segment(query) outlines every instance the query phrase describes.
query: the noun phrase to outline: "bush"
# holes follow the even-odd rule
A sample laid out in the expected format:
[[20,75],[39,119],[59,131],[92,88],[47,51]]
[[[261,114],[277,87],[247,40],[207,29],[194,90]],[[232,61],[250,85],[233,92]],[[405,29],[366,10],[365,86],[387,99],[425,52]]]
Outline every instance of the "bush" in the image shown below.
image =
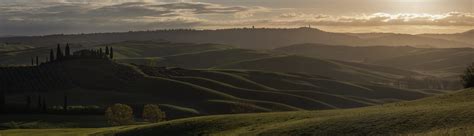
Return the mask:
[[474,87],[474,63],[473,63],[465,70],[464,75],[461,76],[463,85],[466,89],[467,88]]
[[106,118],[111,125],[125,125],[130,124],[134,122],[133,117],[133,111],[131,107],[127,105],[123,104],[115,104],[109,107],[108,107],[105,113]]
[[143,111],[143,116],[142,114],[143,119],[149,122],[154,122],[154,123],[162,121],[164,121],[166,116],[165,114],[166,113],[160,110],[159,106],[152,104],[147,104],[146,106],[145,104]]

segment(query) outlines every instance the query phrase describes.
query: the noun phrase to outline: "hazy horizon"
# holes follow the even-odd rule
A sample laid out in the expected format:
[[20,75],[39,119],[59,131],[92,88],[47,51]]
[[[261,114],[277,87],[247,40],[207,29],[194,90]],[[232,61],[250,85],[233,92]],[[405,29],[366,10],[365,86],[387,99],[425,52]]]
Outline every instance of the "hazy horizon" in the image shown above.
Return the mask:
[[322,30],[330,32],[359,33],[367,33],[371,32],[415,34],[428,33],[458,33],[474,29],[474,2],[470,0],[458,0],[454,1],[444,0],[387,0],[383,1],[371,0],[340,0],[336,1],[326,0],[298,0],[294,1],[276,0],[261,0],[257,1],[245,0],[236,1],[232,0],[34,0],[5,0],[0,2],[0,22],[1,36],[16,35],[38,35],[107,32],[117,32],[147,30],[184,28],[205,29],[244,28],[242,27],[293,28],[311,25]]

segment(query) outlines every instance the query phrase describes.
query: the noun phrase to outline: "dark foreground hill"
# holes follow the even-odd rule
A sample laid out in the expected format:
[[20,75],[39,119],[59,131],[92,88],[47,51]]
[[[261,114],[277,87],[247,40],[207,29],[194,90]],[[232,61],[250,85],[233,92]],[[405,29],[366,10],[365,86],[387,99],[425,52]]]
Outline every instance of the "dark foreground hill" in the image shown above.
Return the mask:
[[302,112],[290,112],[258,114],[228,115],[193,118],[178,120],[140,127],[135,128],[116,134],[123,136],[140,135],[144,136],[160,134],[171,135],[193,135],[198,134],[205,135],[209,134],[218,135],[318,135],[469,135],[473,133],[474,121],[474,110],[471,105],[473,104],[474,90],[468,89],[459,92],[415,101],[390,104],[361,108],[341,110],[310,111]]
[[111,135],[126,136],[183,135],[267,135],[271,136],[276,135],[385,135],[424,135],[428,136],[437,135],[471,135],[474,131],[474,110],[472,106],[474,103],[474,89],[467,89],[460,91],[444,95],[408,102],[402,102],[361,108],[332,110],[312,111],[283,112],[252,114],[221,115],[198,117],[182,119],[147,125],[125,126],[106,128],[59,129],[17,129],[0,131],[0,133],[7,135],[12,134],[30,135],[40,133],[44,134],[67,135]]
[[354,83],[346,82],[311,74],[284,73],[243,70],[192,70],[176,68],[163,68],[138,65],[119,64],[107,59],[77,58],[47,63],[36,67],[8,67],[0,69],[1,83],[10,83],[3,87],[7,92],[8,103],[12,105],[25,105],[25,97],[33,95],[33,102],[37,101],[35,96],[41,96],[49,106],[62,105],[64,96],[68,96],[70,105],[96,105],[103,107],[115,103],[124,103],[132,105],[139,105],[151,103],[162,104],[169,108],[168,110],[170,118],[215,114],[255,112],[288,111],[346,108],[367,106],[395,101],[414,100],[442,92],[429,92],[401,89],[366,83]]

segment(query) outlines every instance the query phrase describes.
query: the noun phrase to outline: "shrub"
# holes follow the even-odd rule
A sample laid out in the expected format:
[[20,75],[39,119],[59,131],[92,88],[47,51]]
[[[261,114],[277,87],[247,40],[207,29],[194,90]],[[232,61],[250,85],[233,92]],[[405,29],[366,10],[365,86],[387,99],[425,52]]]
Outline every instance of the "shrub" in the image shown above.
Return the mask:
[[133,111],[131,107],[127,105],[123,104],[115,104],[109,107],[108,107],[105,113],[106,118],[111,125],[125,125],[133,123]]
[[165,112],[161,111],[161,110],[158,105],[150,104],[148,104],[144,106],[143,113],[142,117],[147,121],[157,123],[155,122],[159,122],[165,120],[165,116],[166,118]]
[[474,87],[474,63],[473,63],[465,70],[464,75],[461,76],[463,85],[466,89],[467,88]]

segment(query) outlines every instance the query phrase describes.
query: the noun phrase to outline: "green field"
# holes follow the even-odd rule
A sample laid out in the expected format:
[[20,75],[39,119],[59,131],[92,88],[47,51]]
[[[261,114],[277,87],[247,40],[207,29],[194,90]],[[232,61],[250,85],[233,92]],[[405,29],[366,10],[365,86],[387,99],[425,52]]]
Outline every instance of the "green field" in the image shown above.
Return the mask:
[[0,134],[8,136],[11,135],[87,135],[91,134],[104,135],[108,135],[113,134],[123,136],[131,136],[140,135],[144,136],[161,135],[265,135],[472,135],[474,132],[474,109],[472,106],[474,103],[474,89],[468,89],[448,94],[412,101],[387,104],[362,108],[335,110],[284,112],[249,114],[242,114],[222,115],[188,118],[163,122],[155,124],[105,128],[75,129],[16,129],[0,131]]

